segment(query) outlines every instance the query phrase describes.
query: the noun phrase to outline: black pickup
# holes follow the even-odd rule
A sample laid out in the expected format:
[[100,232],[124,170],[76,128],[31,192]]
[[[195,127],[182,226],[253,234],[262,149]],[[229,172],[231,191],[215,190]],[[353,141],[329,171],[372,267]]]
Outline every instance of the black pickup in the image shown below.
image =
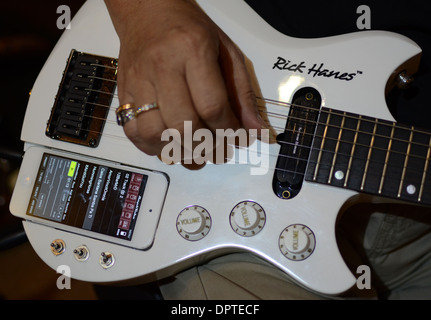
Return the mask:
[[74,143],[91,147],[97,147],[100,141],[103,129],[110,107],[116,86],[117,66],[117,60],[113,58],[97,56],[72,50],[67,63],[51,113],[50,119],[47,124],[46,135],[53,139]]
[[321,105],[321,97],[317,90],[310,88],[304,88],[297,91],[293,98],[286,124],[284,131],[277,136],[277,141],[280,145],[280,150],[273,178],[273,191],[280,199],[290,199],[296,196],[299,192],[302,186],[307,166],[317,121]]

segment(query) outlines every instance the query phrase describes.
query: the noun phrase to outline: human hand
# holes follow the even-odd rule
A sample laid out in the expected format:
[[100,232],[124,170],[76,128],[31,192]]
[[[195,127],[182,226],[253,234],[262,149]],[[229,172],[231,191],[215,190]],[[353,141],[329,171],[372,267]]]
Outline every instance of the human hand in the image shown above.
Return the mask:
[[261,129],[262,123],[258,116],[254,94],[242,54],[232,42],[206,15],[193,0],[105,0],[121,43],[118,73],[118,91],[120,104],[132,103],[137,106],[157,102],[159,109],[144,112],[124,126],[125,134],[139,149],[150,155],[159,155],[166,142],[161,139],[162,132],[166,129],[176,129],[182,134],[184,130],[184,121],[192,121],[193,129],[208,128],[213,132],[217,129]]

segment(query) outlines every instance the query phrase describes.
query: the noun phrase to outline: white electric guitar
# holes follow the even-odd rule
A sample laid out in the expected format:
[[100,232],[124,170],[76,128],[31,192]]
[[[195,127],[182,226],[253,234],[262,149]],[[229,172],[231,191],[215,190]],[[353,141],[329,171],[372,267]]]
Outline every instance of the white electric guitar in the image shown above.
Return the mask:
[[[21,137],[27,150],[34,146],[86,156],[163,173],[169,183],[151,243],[145,248],[139,249],[24,220],[24,226],[29,239],[37,254],[54,270],[61,265],[70,266],[72,278],[93,282],[113,282],[131,280],[149,281],[166,277],[212,257],[234,251],[248,251],[268,261],[283,271],[299,284],[311,290],[330,295],[338,295],[356,284],[355,277],[346,265],[338,249],[335,232],[337,218],[342,207],[360,194],[365,194],[370,202],[382,197],[389,201],[398,200],[424,205],[431,204],[430,132],[396,123],[387,108],[384,94],[403,79],[404,72],[411,74],[416,71],[421,51],[416,44],[402,36],[386,32],[369,31],[321,39],[300,39],[288,37],[276,31],[264,21],[243,1],[221,0],[199,0],[199,4],[239,47],[247,58],[255,83],[263,116],[277,134],[277,141],[268,143],[257,141],[248,149],[238,148],[231,164],[217,165],[209,163],[199,170],[189,170],[180,165],[166,165],[157,158],[142,153],[128,140],[116,122],[115,109],[119,104],[115,89],[115,58],[119,51],[119,42],[103,0],[89,0],[71,22],[71,29],[65,31],[34,84],[26,113]],[[10,210],[15,214],[17,202],[29,202],[18,195],[16,187]],[[251,159],[250,149],[257,152],[259,161],[249,164],[234,159]],[[16,185],[28,183],[25,173],[21,172]],[[83,113],[85,117],[78,117],[76,110]]]

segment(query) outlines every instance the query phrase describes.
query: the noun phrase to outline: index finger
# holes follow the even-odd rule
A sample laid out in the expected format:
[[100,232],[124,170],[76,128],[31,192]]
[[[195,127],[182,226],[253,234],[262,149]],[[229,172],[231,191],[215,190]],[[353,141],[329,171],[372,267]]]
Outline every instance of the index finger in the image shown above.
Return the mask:
[[205,63],[194,61],[190,62],[186,67],[186,78],[195,108],[199,116],[209,129],[215,132],[216,129],[226,129],[231,128],[235,130],[240,127],[240,123],[231,106],[225,82],[217,60],[215,59]]

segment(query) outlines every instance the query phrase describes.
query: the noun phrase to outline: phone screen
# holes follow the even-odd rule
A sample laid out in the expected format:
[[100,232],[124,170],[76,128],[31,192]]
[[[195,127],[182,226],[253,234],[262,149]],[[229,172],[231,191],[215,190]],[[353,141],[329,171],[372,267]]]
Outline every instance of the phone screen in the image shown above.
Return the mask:
[[27,215],[35,216],[41,218],[126,240],[131,240],[148,178],[148,175],[102,165],[53,155],[44,152],[27,210]]

